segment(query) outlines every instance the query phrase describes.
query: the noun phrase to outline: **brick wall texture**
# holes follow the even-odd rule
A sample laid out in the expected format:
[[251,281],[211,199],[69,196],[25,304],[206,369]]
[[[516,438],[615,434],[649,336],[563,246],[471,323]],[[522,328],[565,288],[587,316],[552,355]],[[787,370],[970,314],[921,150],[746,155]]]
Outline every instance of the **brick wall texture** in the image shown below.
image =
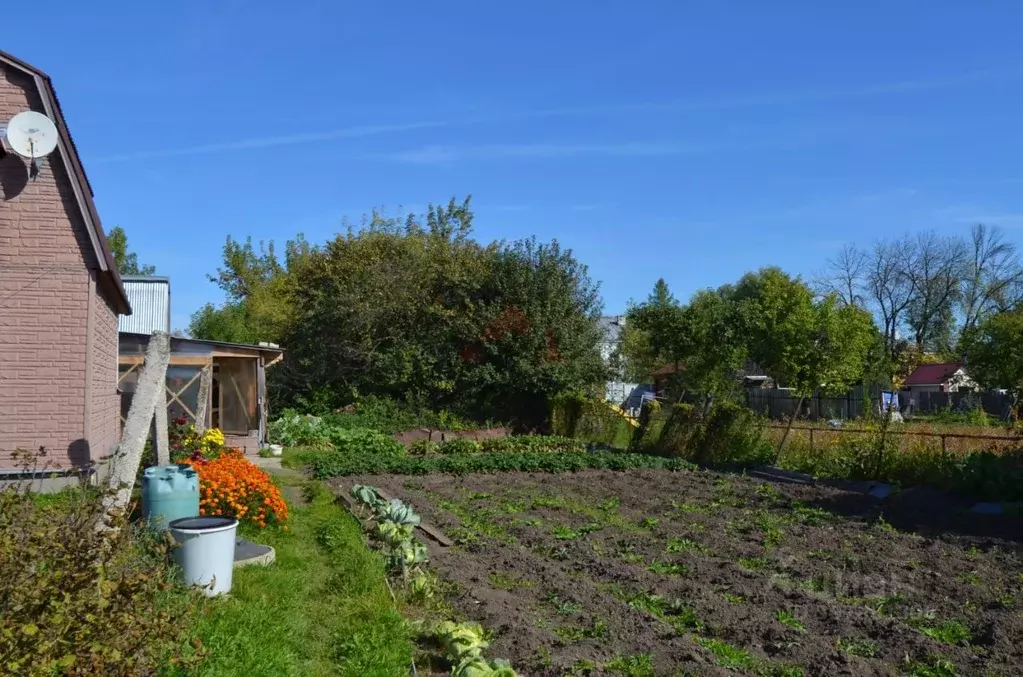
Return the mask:
[[[118,439],[119,401],[116,391],[117,371],[117,315],[95,283],[98,264],[59,152],[55,151],[46,161],[41,175],[13,195],[9,193],[10,177],[21,160],[10,154],[0,160],[5,181],[0,197],[0,468],[11,467],[10,452],[17,448],[34,449],[45,447],[51,460],[62,465],[106,456]],[[30,109],[45,112],[31,77],[0,65],[0,122],[5,122],[18,112]],[[85,352],[92,345],[92,360]],[[90,416],[86,421],[87,399]]]

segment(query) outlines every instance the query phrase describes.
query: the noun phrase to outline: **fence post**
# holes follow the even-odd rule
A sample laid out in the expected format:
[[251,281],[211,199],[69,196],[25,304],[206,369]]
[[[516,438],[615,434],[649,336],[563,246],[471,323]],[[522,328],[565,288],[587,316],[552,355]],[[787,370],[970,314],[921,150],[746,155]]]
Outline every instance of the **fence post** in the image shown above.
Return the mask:
[[814,429],[812,426],[809,430],[809,443],[811,457],[813,455],[814,447]]
[[946,436],[947,435],[943,434],[941,436],[942,454],[946,456]]

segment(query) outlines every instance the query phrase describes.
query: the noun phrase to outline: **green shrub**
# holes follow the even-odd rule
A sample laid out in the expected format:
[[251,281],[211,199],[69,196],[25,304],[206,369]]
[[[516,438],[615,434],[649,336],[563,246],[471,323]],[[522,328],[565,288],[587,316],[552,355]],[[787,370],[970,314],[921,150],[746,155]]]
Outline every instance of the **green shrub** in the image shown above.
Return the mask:
[[565,437],[555,436],[532,436],[524,435],[486,439],[481,442],[482,451],[490,453],[497,452],[578,453],[587,451],[584,441]]
[[410,454],[419,456],[439,453],[440,443],[427,439],[421,439],[413,442],[409,447],[408,451]]
[[95,526],[103,514],[101,492],[85,488],[62,492],[58,500],[38,500],[25,486],[0,490],[0,663],[4,675],[43,677],[60,674],[118,676],[151,674],[174,658],[194,662],[198,657],[182,642],[198,603],[198,595],[173,590],[174,572],[168,564],[167,545],[150,532],[133,527],[122,517],[115,520],[116,531],[98,531]]
[[330,442],[336,452],[345,455],[354,457],[365,456],[380,456],[401,457],[406,454],[406,448],[396,440],[388,435],[371,429],[362,429],[358,428],[348,429],[335,428],[331,430]]
[[814,476],[858,480],[867,480],[891,476],[893,465],[900,462],[895,435],[883,435],[881,424],[876,422],[865,422],[857,427],[865,431],[861,433],[846,433],[820,434],[812,450],[807,438],[791,434],[781,455],[777,460],[777,464],[783,467],[808,473]]
[[[730,402],[722,402],[711,407],[706,416],[693,404],[681,403],[674,404],[666,416],[659,414],[656,407],[644,407],[640,430],[634,437],[633,450],[687,459],[701,464],[716,465],[748,465],[769,462],[773,456],[772,444],[764,437],[764,422],[746,407]],[[658,429],[654,424],[658,417],[663,419]]]
[[388,398],[368,397],[342,411],[324,416],[325,422],[331,426],[343,428],[368,428],[391,434],[408,430],[423,428],[457,431],[474,430],[480,428],[479,424],[447,411],[434,412],[417,408]]
[[270,439],[274,442],[286,446],[298,446],[321,447],[329,445],[331,430],[321,417],[299,414],[293,410],[285,410],[280,417],[269,424],[268,431]]
[[658,445],[666,418],[661,415],[662,404],[655,400],[648,400],[643,403],[639,418],[639,426],[632,431],[629,447],[630,451],[641,453],[656,453]]
[[693,442],[699,435],[699,413],[694,405],[686,403],[675,403],[670,409],[661,427],[659,437],[648,439],[648,448],[657,453],[669,456],[688,457],[693,456]]
[[984,427],[998,424],[997,418],[990,416],[980,406],[964,411],[955,411],[950,408],[939,411],[933,415],[922,417],[932,423],[940,425],[960,425],[979,426]]
[[642,468],[674,470],[695,469],[692,464],[681,459],[671,459],[648,455],[616,452],[576,453],[537,453],[499,452],[484,454],[455,454],[430,457],[409,457],[369,456],[353,457],[327,451],[310,460],[313,474],[319,479],[350,475],[391,473],[410,475],[423,475],[433,473],[464,474],[478,472],[524,471],[529,472],[565,472],[589,469],[604,469],[620,471]]
[[606,446],[627,447],[632,435],[633,427],[627,418],[604,401],[575,393],[560,395],[553,399],[551,410],[551,429],[556,435],[578,439]]
[[477,441],[468,439],[456,438],[441,443],[439,447],[440,454],[470,454],[482,452],[482,445]]
[[700,463],[753,465],[767,463],[773,459],[774,453],[771,443],[764,437],[764,422],[745,406],[730,402],[723,402],[712,407],[708,415],[698,426],[692,443],[693,453],[689,458]]
[[[279,418],[269,424],[269,434],[272,441],[287,446],[327,447],[339,430],[369,429],[388,434],[423,428],[459,431],[478,429],[481,425],[446,411],[432,412],[415,409],[405,404],[384,398],[369,397],[344,410],[319,416],[303,415],[292,409],[285,410]],[[492,427],[493,423],[487,422],[482,427]]]

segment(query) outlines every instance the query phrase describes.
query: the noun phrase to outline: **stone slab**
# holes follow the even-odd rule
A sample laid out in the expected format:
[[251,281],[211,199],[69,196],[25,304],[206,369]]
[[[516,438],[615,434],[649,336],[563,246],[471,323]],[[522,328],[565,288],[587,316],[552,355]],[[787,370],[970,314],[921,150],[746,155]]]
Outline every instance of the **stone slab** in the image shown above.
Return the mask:
[[234,568],[250,565],[267,565],[275,561],[275,550],[270,546],[262,545],[254,543],[243,538],[237,538],[236,543],[234,557]]

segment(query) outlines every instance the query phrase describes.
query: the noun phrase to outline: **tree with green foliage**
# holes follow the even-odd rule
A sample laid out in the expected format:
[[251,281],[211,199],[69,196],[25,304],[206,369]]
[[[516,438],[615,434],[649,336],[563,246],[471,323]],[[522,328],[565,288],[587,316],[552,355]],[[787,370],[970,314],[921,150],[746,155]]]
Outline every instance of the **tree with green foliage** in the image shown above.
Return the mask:
[[728,298],[725,290],[703,290],[696,293],[687,305],[679,304],[662,278],[645,302],[630,309],[626,325],[643,338],[633,338],[624,348],[627,360],[654,366],[650,371],[668,364],[676,366],[672,384],[683,395],[690,393],[704,397],[704,412],[714,399],[734,395],[738,386],[737,374],[747,354],[739,313],[741,309]]
[[[657,363],[653,370],[668,365],[674,365],[676,374],[682,365],[689,349],[688,342],[688,328],[683,308],[671,292],[663,277],[657,281],[651,293],[644,302],[629,309],[626,319],[626,327],[631,326],[634,331],[641,332],[645,338],[644,342],[648,347],[648,352],[644,355],[625,353],[625,360],[645,360]],[[644,345],[634,340],[626,349]]]
[[107,235],[107,240],[119,271],[123,275],[154,275],[156,266],[139,264],[137,253],[129,251],[127,234],[122,227],[116,225]]
[[300,234],[296,240],[287,242],[284,263],[279,260],[273,241],[268,244],[260,242],[258,252],[249,237],[242,244],[229,236],[223,248],[223,266],[207,278],[225,293],[226,302],[220,307],[208,303],[192,315],[189,331],[191,336],[201,339],[253,344],[262,341],[278,342],[292,320],[291,297],[288,288],[289,281],[288,270],[298,265],[298,261],[309,252],[309,245]]
[[471,203],[450,201],[446,206],[431,206],[424,218],[391,219],[375,213],[358,228],[351,227],[323,245],[312,246],[301,240],[289,243],[282,263],[271,248],[227,242],[223,266],[214,278],[228,298],[222,308],[206,307],[194,316],[191,329],[194,336],[232,340],[271,340],[286,348],[284,363],[273,370],[271,384],[277,402],[321,409],[335,408],[368,396],[388,397],[431,410],[446,409],[475,417],[507,420],[517,417],[525,427],[541,425],[549,412],[548,399],[563,391],[590,391],[604,380],[607,371],[599,352],[600,295],[586,268],[556,242],[480,243],[473,239]]
[[780,385],[792,388],[799,399],[777,450],[780,454],[804,401],[819,390],[827,394],[840,394],[864,378],[867,356],[876,344],[877,331],[870,313],[853,305],[842,305],[834,293],[816,301],[812,290],[798,277],[794,278],[777,268],[766,268],[742,277],[733,292],[733,299],[744,308],[744,333],[748,336],[750,357]]
[[733,399],[740,386],[738,374],[747,358],[749,350],[746,344],[745,323],[742,313],[744,308],[728,298],[722,290],[703,290],[696,293],[684,309],[684,315],[688,341],[684,369],[680,375],[682,382],[688,390],[704,395],[704,414],[708,411],[711,402],[715,399]]
[[650,335],[628,320],[628,314],[621,332],[618,345],[611,357],[612,370],[627,382],[648,384],[652,382],[652,374],[665,364],[651,344]]
[[1016,418],[1020,395],[1023,390],[1023,311],[1015,310],[990,315],[965,333],[960,344],[961,352],[965,360],[966,369],[971,377],[985,388],[1007,388],[1013,395],[1012,417]]

